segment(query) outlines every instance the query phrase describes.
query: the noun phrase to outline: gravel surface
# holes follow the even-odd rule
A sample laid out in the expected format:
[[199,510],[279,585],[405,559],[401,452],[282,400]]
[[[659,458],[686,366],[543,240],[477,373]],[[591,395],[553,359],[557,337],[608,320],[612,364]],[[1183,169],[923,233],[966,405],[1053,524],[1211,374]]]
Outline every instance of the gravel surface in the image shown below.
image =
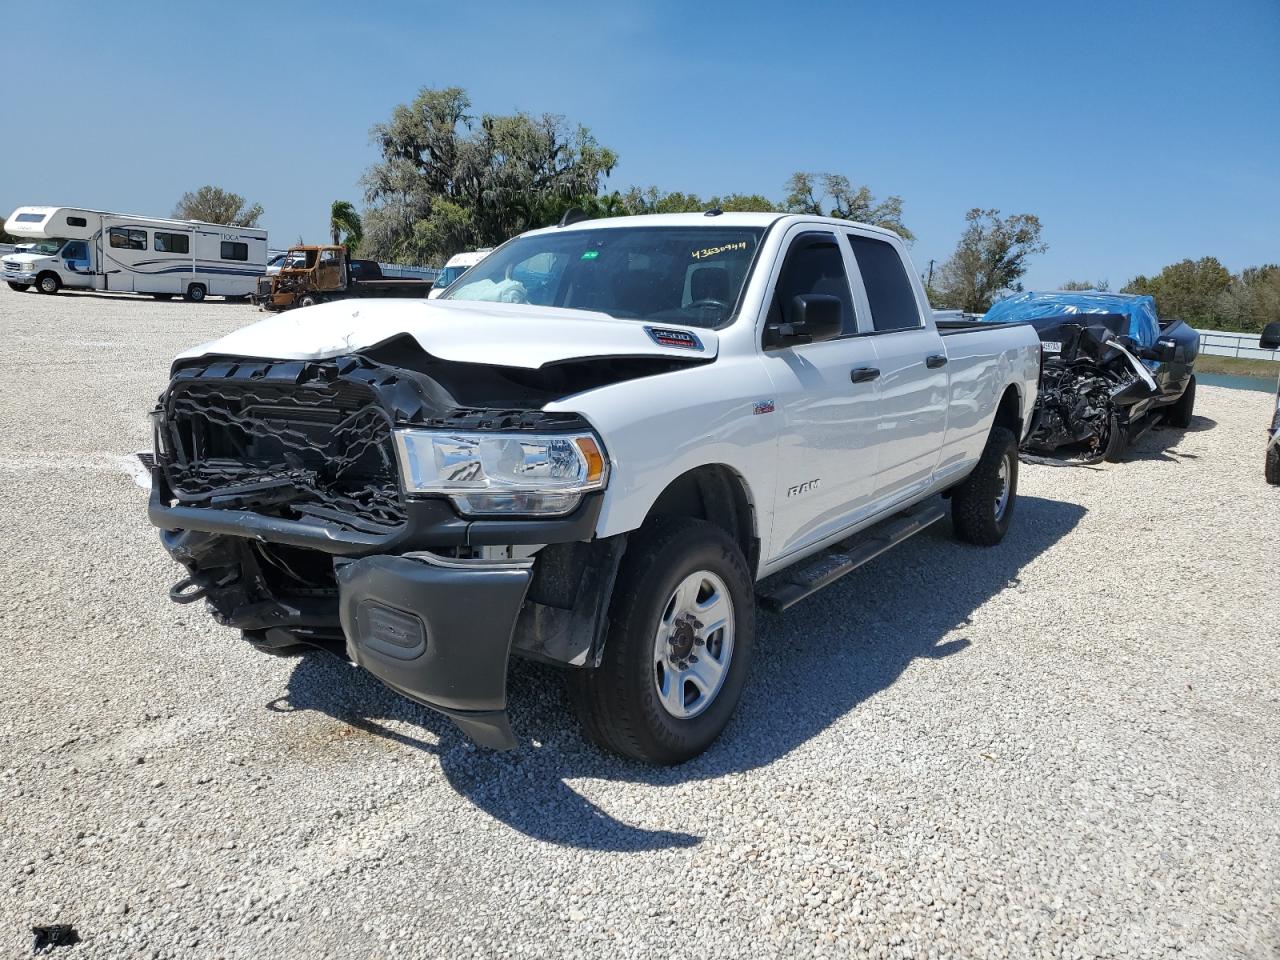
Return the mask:
[[757,661],[735,722],[708,754],[675,770],[651,771],[604,755],[579,739],[553,670],[517,664],[511,679],[513,723],[525,744],[511,755],[478,752],[447,723],[333,658],[276,659],[255,654],[198,608],[171,605],[165,593],[180,571],[163,553],[128,465],[173,353],[257,318],[248,305],[162,303],[120,296],[16,294],[0,288],[0,651],[0,956],[27,955],[32,924],[73,923],[83,943],[54,953],[69,957],[777,957],[1275,957],[1280,955],[1280,660],[1278,656],[1280,491],[1263,484],[1261,436],[1270,411],[1266,394],[1202,387],[1192,430],[1149,432],[1125,463],[1091,468],[1024,465],[1014,530],[998,549],[959,546],[942,524],[782,616],[762,619]]

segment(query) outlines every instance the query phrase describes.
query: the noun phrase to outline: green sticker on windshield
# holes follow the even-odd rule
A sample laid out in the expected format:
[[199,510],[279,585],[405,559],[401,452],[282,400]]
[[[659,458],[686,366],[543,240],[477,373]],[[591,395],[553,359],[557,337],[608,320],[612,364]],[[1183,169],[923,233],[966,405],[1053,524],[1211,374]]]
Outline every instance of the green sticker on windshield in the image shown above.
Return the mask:
[[580,260],[593,260],[599,257],[599,250],[586,250],[581,256]]

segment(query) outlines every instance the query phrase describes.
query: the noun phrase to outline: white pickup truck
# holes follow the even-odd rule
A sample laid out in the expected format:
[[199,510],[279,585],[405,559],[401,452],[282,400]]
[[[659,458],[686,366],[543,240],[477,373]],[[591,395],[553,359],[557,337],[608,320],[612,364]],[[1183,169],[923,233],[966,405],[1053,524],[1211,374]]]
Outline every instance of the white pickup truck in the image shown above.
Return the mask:
[[188,571],[170,592],[178,603],[204,599],[216,619],[268,653],[329,646],[403,694],[452,717],[478,744],[501,748],[517,744],[506,715],[506,674],[512,654],[562,665],[587,735],[608,749],[653,763],[676,763],[702,752],[724,728],[742,692],[754,646],[756,598],[783,609],[943,516],[946,499],[958,538],[987,546],[1000,542],[1015,512],[1019,444],[1036,400],[1040,342],[1032,327],[935,320],[899,237],[874,227],[817,217],[709,212],[574,223],[524,234],[497,249],[436,300],[338,302],[272,317],[180,355],[156,411],[150,514],[168,550]]

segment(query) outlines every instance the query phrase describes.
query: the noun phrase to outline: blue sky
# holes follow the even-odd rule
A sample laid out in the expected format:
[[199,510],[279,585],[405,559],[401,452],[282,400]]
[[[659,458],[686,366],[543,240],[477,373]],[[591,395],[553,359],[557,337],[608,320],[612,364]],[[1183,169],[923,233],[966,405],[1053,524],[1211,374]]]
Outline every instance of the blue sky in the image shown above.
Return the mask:
[[484,2],[359,4],[60,2],[36,7],[47,25],[6,49],[41,52],[31,72],[10,58],[0,112],[6,139],[0,162],[0,207],[55,202],[167,216],[181,192],[211,181],[263,203],[273,245],[323,238],[331,199],[360,200],[359,175],[375,159],[368,128],[425,85],[465,87],[477,112],[555,112],[586,125],[622,158],[608,186],[649,185],[699,193],[758,192],[780,199],[787,176],[796,169],[841,171],[879,194],[901,194],[919,268],[950,255],[970,206],[1039,214],[1050,250],[1032,263],[1027,285],[1048,288],[1068,279],[1110,280],[1113,287],[1182,257],[1217,256],[1233,269],[1280,259],[1280,0],[1037,3],[1023,2],[632,3]]

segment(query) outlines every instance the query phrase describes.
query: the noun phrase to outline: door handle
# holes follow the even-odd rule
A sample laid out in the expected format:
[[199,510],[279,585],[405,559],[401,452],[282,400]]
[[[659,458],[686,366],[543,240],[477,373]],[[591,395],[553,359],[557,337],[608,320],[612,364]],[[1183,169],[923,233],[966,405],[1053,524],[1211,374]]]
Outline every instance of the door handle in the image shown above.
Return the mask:
[[877,379],[880,375],[880,371],[878,368],[866,367],[857,367],[850,370],[850,378],[852,383],[859,383],[872,381]]
[[945,366],[948,362],[948,358],[944,355],[931,355],[925,360],[927,368],[932,369],[937,369]]

